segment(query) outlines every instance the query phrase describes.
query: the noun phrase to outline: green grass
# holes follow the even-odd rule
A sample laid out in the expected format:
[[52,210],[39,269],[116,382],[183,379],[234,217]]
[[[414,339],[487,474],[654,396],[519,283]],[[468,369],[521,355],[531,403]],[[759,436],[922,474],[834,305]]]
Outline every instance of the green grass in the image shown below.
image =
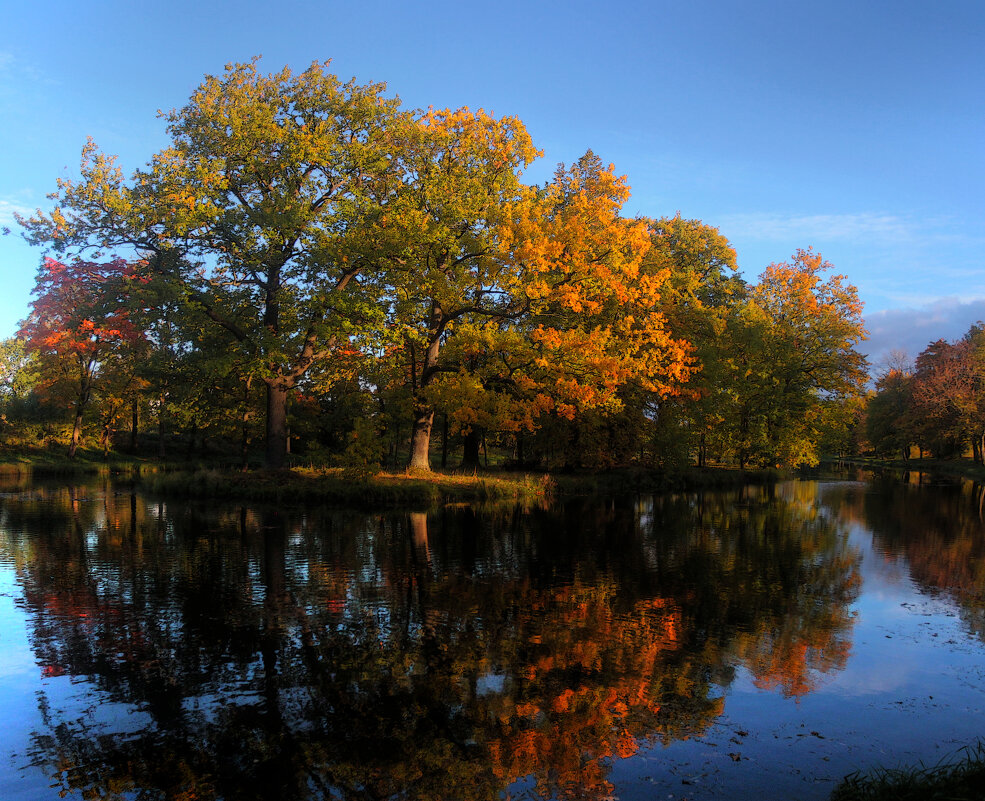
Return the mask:
[[921,764],[912,768],[881,769],[865,774],[857,773],[849,775],[836,787],[831,796],[831,801],[981,801],[985,796],[985,741],[980,741],[932,767],[926,767]]
[[244,499],[261,502],[286,503],[320,502],[359,508],[426,508],[443,503],[465,502],[474,503],[533,503],[550,498],[554,486],[548,477],[525,474],[469,475],[446,473],[415,474],[403,473],[358,474],[338,469],[295,468],[282,470],[259,470],[246,473],[212,469],[159,472],[142,477],[140,484],[152,492],[198,498]]

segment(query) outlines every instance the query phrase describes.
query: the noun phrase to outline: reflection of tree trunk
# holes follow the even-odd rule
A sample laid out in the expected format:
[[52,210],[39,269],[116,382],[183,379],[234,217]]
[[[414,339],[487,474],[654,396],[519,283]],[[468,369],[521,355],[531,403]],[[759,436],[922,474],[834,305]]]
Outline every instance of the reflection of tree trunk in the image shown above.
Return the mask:
[[424,554],[426,562],[430,563],[430,556],[428,538],[428,524],[427,513],[421,512],[410,512],[410,521],[412,542],[415,549]]
[[285,522],[278,512],[271,512],[263,517],[263,538],[264,546],[263,579],[265,592],[264,605],[264,621],[260,647],[264,671],[263,694],[265,701],[265,710],[269,720],[275,725],[279,725],[280,715],[278,696],[278,656],[284,629],[283,620],[287,600],[286,585],[286,541]]

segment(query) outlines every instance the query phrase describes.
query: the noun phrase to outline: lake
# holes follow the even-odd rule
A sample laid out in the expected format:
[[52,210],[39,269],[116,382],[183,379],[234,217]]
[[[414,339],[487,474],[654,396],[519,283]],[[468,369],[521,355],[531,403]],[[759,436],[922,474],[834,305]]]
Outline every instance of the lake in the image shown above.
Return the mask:
[[548,508],[478,510],[456,505],[427,513],[359,513],[312,507],[291,509],[179,502],[148,496],[111,480],[7,483],[0,497],[0,799],[42,801],[63,797],[110,799],[693,799],[825,799],[843,775],[859,768],[936,761],[985,735],[985,534],[982,487],[916,476],[881,478],[853,474],[724,492],[693,492],[625,499],[564,500]]

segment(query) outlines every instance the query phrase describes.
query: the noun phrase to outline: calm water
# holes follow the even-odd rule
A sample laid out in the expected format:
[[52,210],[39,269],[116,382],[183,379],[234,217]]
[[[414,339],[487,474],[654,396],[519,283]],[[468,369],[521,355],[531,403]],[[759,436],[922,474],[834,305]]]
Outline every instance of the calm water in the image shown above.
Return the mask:
[[770,489],[663,496],[623,502],[567,502],[554,509],[484,513],[453,507],[425,515],[189,505],[132,494],[124,484],[7,486],[0,499],[0,799],[38,801],[63,797],[112,799],[711,799],[824,799],[841,776],[859,767],[941,757],[985,734],[985,536],[980,488],[838,480],[793,482]]

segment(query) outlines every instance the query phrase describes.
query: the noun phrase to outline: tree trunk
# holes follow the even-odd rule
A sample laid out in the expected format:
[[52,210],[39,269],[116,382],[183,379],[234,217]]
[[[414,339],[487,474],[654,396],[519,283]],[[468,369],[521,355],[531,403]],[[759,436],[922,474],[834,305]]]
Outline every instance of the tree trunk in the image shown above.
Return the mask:
[[273,469],[278,469],[284,467],[287,451],[287,425],[286,416],[289,387],[282,383],[273,381],[267,383],[266,447],[266,467]]
[[443,414],[442,437],[442,444],[441,467],[446,469],[447,465],[448,442],[449,428],[448,416],[447,412]]
[[430,440],[435,412],[433,405],[423,398],[423,392],[429,384],[437,367],[441,336],[447,321],[438,302],[433,302],[429,322],[429,342],[421,367],[420,380],[415,382],[414,391],[414,421],[411,438],[411,450],[409,468],[418,470],[431,471],[429,455]]
[[482,439],[482,432],[478,426],[472,426],[470,432],[465,436],[464,441],[463,460],[462,458],[461,469],[474,471],[478,469],[479,465],[479,458],[480,446]]
[[132,400],[131,415],[130,450],[133,454],[136,452],[138,445],[138,424],[139,420],[138,415],[138,400],[136,397]]
[[196,419],[193,419],[189,431],[189,440],[187,445],[186,454],[190,459],[196,452],[196,443],[198,428]]
[[247,471],[249,467],[249,418],[250,414],[248,411],[243,414],[241,425],[241,467],[243,472]]
[[158,455],[161,460],[164,460],[166,456],[166,424],[164,412],[164,406],[163,401],[158,416]]
[[426,404],[415,403],[413,424],[410,447],[410,457],[409,468],[418,470],[431,471],[429,458],[430,440],[433,423],[434,413],[433,408]]
[[76,406],[73,430],[68,452],[69,459],[74,459],[80,442],[81,436],[83,412],[83,408],[82,404],[77,404]]

